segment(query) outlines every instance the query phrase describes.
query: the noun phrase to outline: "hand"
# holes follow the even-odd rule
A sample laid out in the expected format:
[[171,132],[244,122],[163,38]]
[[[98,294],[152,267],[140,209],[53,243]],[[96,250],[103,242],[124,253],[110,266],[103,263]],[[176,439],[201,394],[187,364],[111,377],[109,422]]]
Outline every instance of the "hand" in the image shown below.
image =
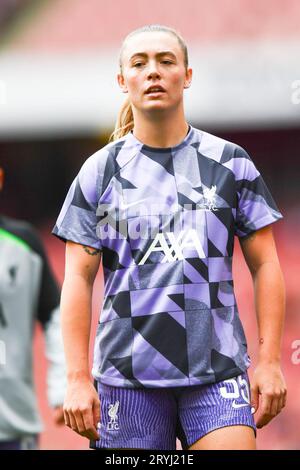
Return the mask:
[[97,431],[97,426],[100,421],[100,401],[97,392],[95,388],[89,379],[80,379],[68,383],[64,405],[63,409],[64,413],[65,424],[77,433],[91,440],[99,440],[100,437]]
[[57,406],[54,410],[54,421],[56,425],[60,425],[59,426],[64,424],[64,415],[63,406]]
[[270,422],[282,409],[285,406],[286,402],[287,391],[285,381],[279,363],[268,363],[260,362],[254,372],[251,384],[251,406],[255,409],[255,413],[260,407],[260,413],[257,419],[256,423],[257,429],[261,428]]

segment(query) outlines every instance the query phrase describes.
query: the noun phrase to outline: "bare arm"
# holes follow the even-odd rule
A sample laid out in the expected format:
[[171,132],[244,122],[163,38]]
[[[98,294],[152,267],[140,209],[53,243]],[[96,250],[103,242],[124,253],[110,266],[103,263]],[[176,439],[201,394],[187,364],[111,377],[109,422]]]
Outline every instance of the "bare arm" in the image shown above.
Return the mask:
[[281,343],[284,324],[285,310],[285,290],[283,277],[278,258],[272,231],[272,226],[267,226],[255,232],[244,239],[240,239],[240,244],[254,283],[255,306],[258,324],[259,340],[259,349],[258,364],[254,373],[251,393],[253,407],[257,410],[259,406],[259,395],[262,395],[261,413],[257,421],[257,427],[259,428],[267,424],[272,418],[278,414],[285,405],[286,397],[286,387],[280,364],[281,358]]
[[89,371],[89,343],[91,319],[91,311],[93,284],[100,264],[101,252],[93,248],[67,241],[66,246],[66,254],[65,277],[62,289],[61,304],[61,315],[62,329],[67,371],[67,391],[64,406],[65,421],[67,425],[80,434],[90,439],[98,439],[96,428],[100,418],[100,405],[97,393],[92,383]]

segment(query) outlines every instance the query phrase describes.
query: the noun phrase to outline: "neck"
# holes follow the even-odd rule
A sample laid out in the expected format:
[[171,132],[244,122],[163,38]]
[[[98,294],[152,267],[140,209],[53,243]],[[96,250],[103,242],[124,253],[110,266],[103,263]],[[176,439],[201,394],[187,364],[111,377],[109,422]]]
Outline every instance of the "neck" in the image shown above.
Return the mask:
[[154,116],[152,112],[150,117],[143,114],[135,110],[134,115],[134,127],[132,131],[134,136],[143,143],[152,147],[173,147],[180,143],[185,137],[188,131],[188,124],[186,121],[183,112],[176,116],[165,115],[161,112],[155,114]]

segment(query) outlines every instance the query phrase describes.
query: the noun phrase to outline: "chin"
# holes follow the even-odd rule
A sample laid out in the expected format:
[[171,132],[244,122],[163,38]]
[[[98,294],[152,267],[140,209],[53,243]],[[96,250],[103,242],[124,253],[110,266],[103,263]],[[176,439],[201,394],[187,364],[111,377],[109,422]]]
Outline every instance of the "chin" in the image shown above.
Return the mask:
[[143,110],[151,110],[149,109],[158,110],[166,110],[170,108],[170,105],[167,104],[162,102],[157,101],[155,101],[147,103],[144,107],[143,105]]

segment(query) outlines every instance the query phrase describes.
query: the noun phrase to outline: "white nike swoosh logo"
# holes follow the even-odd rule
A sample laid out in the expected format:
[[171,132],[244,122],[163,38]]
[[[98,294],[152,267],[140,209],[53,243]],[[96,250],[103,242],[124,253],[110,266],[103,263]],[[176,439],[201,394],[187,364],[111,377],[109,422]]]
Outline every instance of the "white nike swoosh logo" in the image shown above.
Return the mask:
[[141,200],[133,202],[134,203],[124,204],[122,202],[120,206],[121,210],[124,210],[130,207],[138,204],[142,202],[148,200],[146,199],[141,199]]
[[251,405],[247,403],[243,404],[239,404],[234,401],[233,400],[232,407],[236,409],[247,406],[249,406]]

